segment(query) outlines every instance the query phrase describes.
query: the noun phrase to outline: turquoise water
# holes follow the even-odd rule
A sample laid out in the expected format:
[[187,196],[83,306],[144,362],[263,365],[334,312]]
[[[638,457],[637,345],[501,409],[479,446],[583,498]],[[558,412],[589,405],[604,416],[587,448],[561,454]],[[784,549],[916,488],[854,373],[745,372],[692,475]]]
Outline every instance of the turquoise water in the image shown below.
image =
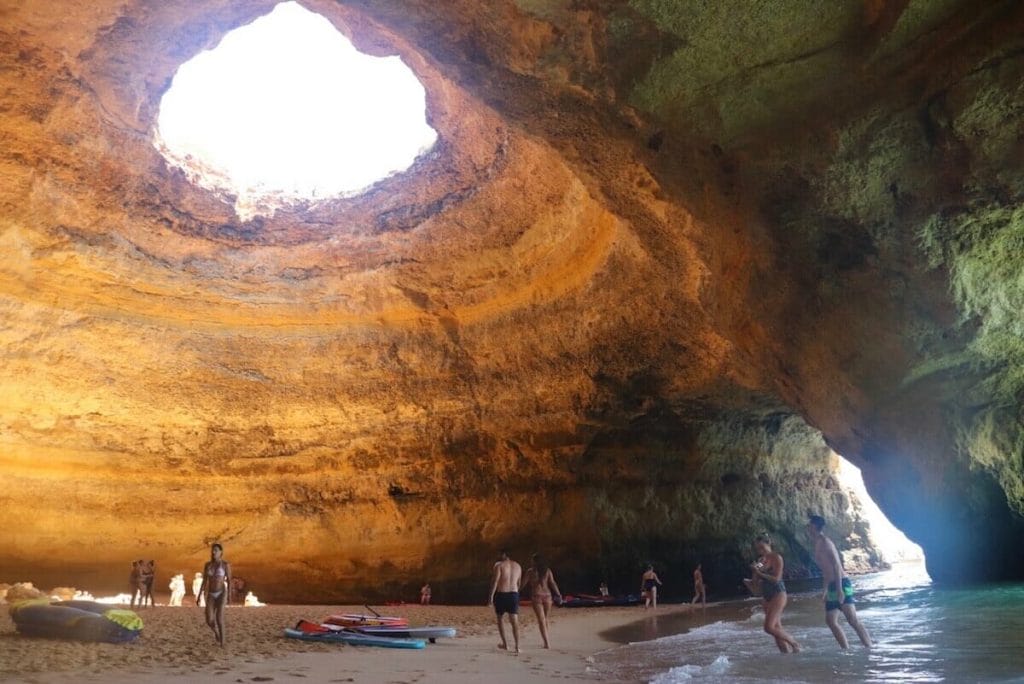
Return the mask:
[[825,623],[820,593],[791,595],[782,623],[804,649],[796,655],[780,655],[771,637],[763,632],[760,602],[753,599],[722,604],[690,616],[656,616],[609,636],[628,643],[596,655],[589,670],[598,680],[663,684],[693,682],[1024,682],[1024,584],[998,585],[967,589],[940,589],[933,587],[921,564],[901,566],[887,572],[855,578],[859,615],[876,643],[870,651],[861,647],[852,629],[840,618],[852,647],[842,653]]

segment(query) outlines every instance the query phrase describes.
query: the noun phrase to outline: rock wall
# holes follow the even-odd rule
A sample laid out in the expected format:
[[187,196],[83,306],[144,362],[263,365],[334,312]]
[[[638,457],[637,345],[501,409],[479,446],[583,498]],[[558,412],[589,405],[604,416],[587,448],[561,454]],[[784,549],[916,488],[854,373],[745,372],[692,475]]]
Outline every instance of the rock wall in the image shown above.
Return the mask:
[[[304,3],[374,54],[400,54],[423,82],[440,143],[407,172],[382,181],[359,197],[281,209],[272,217],[241,222],[226,199],[199,189],[160,157],[152,138],[156,109],[177,65],[274,5],[268,1],[82,3],[0,4],[3,110],[0,124],[0,432],[0,577],[79,586],[120,582],[132,558],[155,558],[169,572],[193,572],[215,538],[265,600],[388,598],[429,578],[440,601],[477,592],[497,546],[546,551],[569,578],[586,585],[604,575],[627,584],[643,557],[674,573],[703,558],[714,586],[734,585],[749,535],[764,528],[780,536],[796,570],[805,557],[794,534],[810,510],[834,517],[847,545],[860,536],[831,475],[829,445],[861,465],[873,496],[927,552],[933,577],[1024,574],[1007,541],[1021,531],[1021,416],[1017,353],[1019,154],[1021,10],[1013,3],[840,2],[823,14],[800,1],[778,8],[732,4],[509,2]],[[993,564],[953,564],[949,553],[985,553],[998,548]]]

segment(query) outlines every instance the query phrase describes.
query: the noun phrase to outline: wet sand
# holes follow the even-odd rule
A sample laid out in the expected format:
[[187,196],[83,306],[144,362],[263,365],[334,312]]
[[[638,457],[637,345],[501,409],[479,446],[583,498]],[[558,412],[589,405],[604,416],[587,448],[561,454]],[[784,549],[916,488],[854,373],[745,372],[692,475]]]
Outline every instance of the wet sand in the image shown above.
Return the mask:
[[760,599],[749,598],[710,603],[703,607],[698,604],[689,610],[658,611],[650,615],[639,616],[636,621],[615,625],[602,632],[600,636],[608,642],[620,644],[654,640],[667,636],[687,633],[694,629],[718,622],[732,622],[749,620],[753,612],[762,612]]
[[[4,605],[0,609],[0,680],[52,684],[58,682],[150,683],[181,682],[382,682],[427,684],[485,682],[492,684],[569,679],[601,679],[587,657],[614,645],[609,630],[652,617],[653,613],[638,607],[554,609],[551,620],[552,649],[544,650],[533,612],[527,605],[521,612],[521,656],[499,650],[493,611],[485,606],[398,606],[376,609],[383,614],[406,616],[411,625],[439,625],[456,627],[459,636],[428,645],[424,650],[387,649],[311,643],[283,638],[282,631],[302,618],[318,620],[332,613],[367,612],[363,606],[273,606],[253,608],[229,607],[227,615],[227,645],[222,649],[216,644],[199,607],[157,607],[137,610],[146,624],[141,637],[132,645],[94,644],[22,637],[17,633]],[[689,605],[659,606],[658,617],[688,612]]]

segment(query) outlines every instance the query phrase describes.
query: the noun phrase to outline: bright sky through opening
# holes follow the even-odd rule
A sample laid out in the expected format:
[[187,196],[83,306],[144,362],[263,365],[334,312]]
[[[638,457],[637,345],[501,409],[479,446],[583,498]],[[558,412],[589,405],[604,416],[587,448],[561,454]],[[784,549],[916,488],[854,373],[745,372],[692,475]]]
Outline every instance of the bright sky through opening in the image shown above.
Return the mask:
[[852,490],[861,502],[863,515],[869,523],[872,538],[884,559],[891,563],[925,560],[923,550],[890,522],[867,492],[860,469],[840,456],[839,479],[842,485]]
[[378,58],[361,53],[325,18],[303,8],[293,1],[277,5],[271,13],[228,33],[214,50],[203,52],[181,66],[161,102],[158,123],[158,147],[175,164],[184,168],[198,185],[239,196],[235,207],[241,217],[270,213],[282,201],[308,200],[356,194],[380,179],[409,167],[418,155],[433,146],[437,133],[425,122],[425,89],[399,57]]

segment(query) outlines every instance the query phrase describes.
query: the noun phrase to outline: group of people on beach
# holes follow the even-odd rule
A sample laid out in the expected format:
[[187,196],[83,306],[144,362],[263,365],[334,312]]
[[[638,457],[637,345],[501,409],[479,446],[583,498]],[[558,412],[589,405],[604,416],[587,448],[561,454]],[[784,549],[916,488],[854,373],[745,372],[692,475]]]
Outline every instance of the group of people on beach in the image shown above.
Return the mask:
[[[871,647],[872,643],[869,634],[857,616],[852,582],[845,572],[840,555],[834,543],[824,534],[825,519],[818,515],[810,515],[806,530],[807,535],[814,544],[814,559],[822,573],[823,597],[827,624],[842,649],[848,648],[847,638],[838,621],[841,612],[864,646]],[[781,618],[789,597],[783,580],[784,560],[780,553],[773,550],[772,541],[766,534],[755,538],[754,546],[760,558],[751,564],[752,576],[747,582],[752,591],[761,593],[764,610],[764,631],[773,637],[780,652],[785,653],[800,652],[800,644],[782,627]]]
[[520,654],[520,640],[518,614],[521,594],[528,596],[537,619],[544,649],[550,648],[548,618],[552,605],[561,604],[561,591],[556,582],[552,571],[541,554],[532,555],[533,565],[524,573],[520,564],[511,559],[507,551],[502,550],[499,559],[494,565],[488,605],[494,607],[500,639],[499,648],[507,651],[509,647],[503,617],[507,616],[511,627],[515,654]]
[[[544,648],[550,648],[549,616],[552,605],[561,605],[561,593],[552,571],[543,556],[534,553],[532,566],[524,572],[520,564],[512,559],[507,551],[502,550],[499,559],[494,565],[488,603],[495,610],[501,650],[510,650],[503,618],[509,621],[515,653],[520,654],[520,634],[518,617],[521,594],[528,597],[536,616]],[[823,597],[827,624],[842,649],[848,648],[847,638],[838,621],[840,612],[866,648],[872,645],[869,634],[857,616],[852,582],[845,572],[841,557],[834,543],[824,533],[825,519],[811,514],[805,530],[814,545],[814,559],[822,573]],[[800,645],[782,626],[782,615],[789,598],[783,578],[785,565],[782,555],[775,551],[769,535],[760,535],[753,541],[758,560],[751,564],[752,577],[745,581],[753,593],[761,593],[764,611],[764,631],[773,637],[781,653],[800,652]],[[205,605],[206,621],[220,646],[225,642],[224,611],[230,600],[232,576],[230,564],[223,559],[223,545],[216,543],[211,546],[211,558],[204,566],[201,583],[196,593],[196,606]],[[641,584],[646,606],[657,607],[657,588],[663,584],[650,563],[641,576]],[[151,596],[153,562],[136,561],[132,569],[133,587],[145,588],[144,596]],[[707,599],[700,563],[694,571],[695,594],[692,603]],[[431,587],[426,583],[421,590],[421,603],[429,604]],[[149,585],[142,579],[149,570]]]
[[133,609],[138,598],[140,608],[146,605],[154,606],[153,588],[155,577],[155,560],[137,560],[132,562],[129,583],[131,597],[130,604]]
[[[644,600],[644,608],[657,608],[658,587],[663,586],[661,581],[654,569],[653,564],[648,564],[641,577],[641,596]],[[703,579],[702,564],[698,563],[693,573],[694,595],[690,604],[695,604],[699,601],[706,607],[706,595],[707,587]]]
[[[196,597],[196,606],[205,607],[206,624],[211,628],[218,643],[223,646],[225,638],[224,621],[224,609],[230,601],[232,577],[230,564],[223,559],[223,546],[215,542],[211,547],[211,558],[205,565],[200,579],[197,572],[198,587],[194,582],[193,591]],[[152,589],[155,576],[155,561],[133,561],[129,582],[132,591],[131,608],[135,607],[136,594],[141,595],[139,606],[145,606],[148,598],[150,606],[154,605]],[[184,594],[184,585],[182,581],[181,593]],[[172,598],[175,590],[172,586]]]

